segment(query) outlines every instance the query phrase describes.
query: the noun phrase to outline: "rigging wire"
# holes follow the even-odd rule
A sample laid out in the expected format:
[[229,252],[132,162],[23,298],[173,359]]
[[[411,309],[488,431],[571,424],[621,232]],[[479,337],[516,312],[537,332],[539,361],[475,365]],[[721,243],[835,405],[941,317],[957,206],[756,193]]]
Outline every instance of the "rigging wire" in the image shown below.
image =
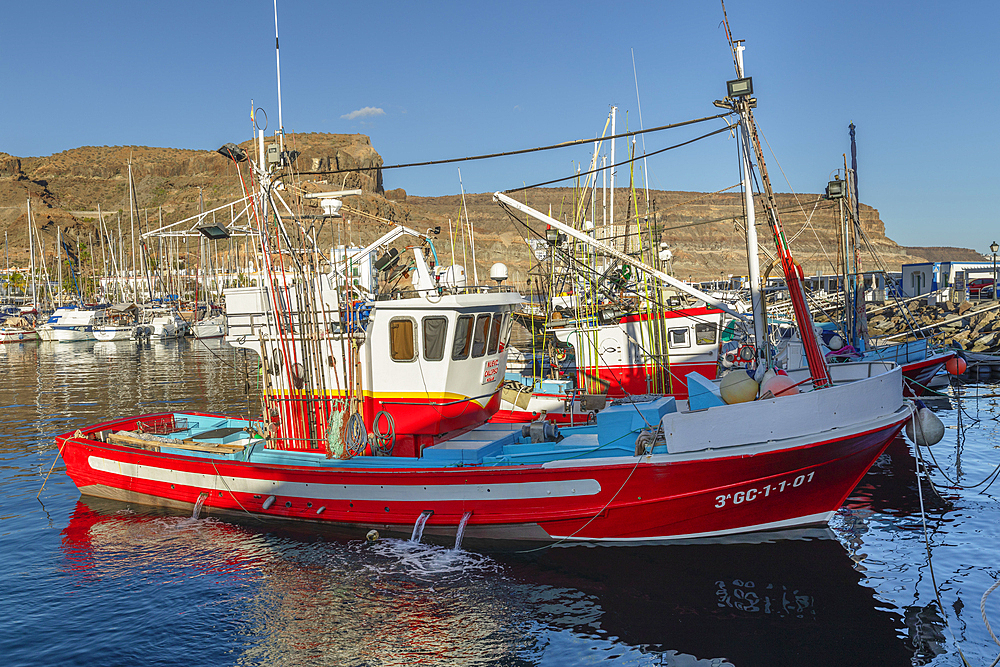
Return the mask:
[[[663,148],[643,156],[635,157],[610,165],[604,166],[569,176],[530,185],[512,188],[502,191],[504,195],[528,189],[541,187],[578,178],[578,177],[597,173],[607,169],[611,169],[628,164],[678,148],[682,147],[718,134],[731,131],[733,127],[728,124],[724,127],[686,141]],[[708,120],[721,117],[728,114],[723,114],[704,120]]]
[[[793,242],[807,227],[811,228],[822,252],[826,258],[828,263],[832,263],[821,241],[815,228],[811,223],[812,214],[806,216],[804,208],[799,200],[799,196],[794,190],[778,159],[762,131],[758,127],[758,135],[763,139],[783,176],[798,206],[806,220],[800,229],[790,237],[789,243]],[[814,205],[814,213],[816,208]]]
[[[732,114],[732,112],[726,112],[717,115],[679,122],[636,131],[630,131],[607,137],[574,140],[551,145],[479,155],[420,162],[380,166],[374,169],[380,170],[449,164],[525,154],[530,153],[564,148],[614,139],[628,137],[682,127],[699,123],[723,118]],[[301,175],[327,175],[365,171],[373,169],[373,167],[357,167],[343,169],[319,171],[302,171],[297,173]]]
[[[922,466],[925,479],[929,482],[932,488],[937,493],[928,471],[928,467],[921,454],[921,447],[915,443],[918,437],[914,437],[914,447],[921,465],[917,466],[916,477],[922,529],[933,591],[939,608],[943,613],[945,608],[941,599],[933,566],[930,538],[928,530],[920,473]],[[915,403],[910,401],[910,418],[914,426],[915,436],[919,433],[921,440],[923,432],[919,421],[916,417],[917,409]],[[947,616],[944,616],[945,625],[952,634],[952,640],[965,667],[971,667],[956,639],[947,620]],[[985,598],[989,591],[983,597],[981,606],[985,622]],[[990,667],[994,667],[1000,660],[999,656]],[[987,621],[987,629],[989,625]]]

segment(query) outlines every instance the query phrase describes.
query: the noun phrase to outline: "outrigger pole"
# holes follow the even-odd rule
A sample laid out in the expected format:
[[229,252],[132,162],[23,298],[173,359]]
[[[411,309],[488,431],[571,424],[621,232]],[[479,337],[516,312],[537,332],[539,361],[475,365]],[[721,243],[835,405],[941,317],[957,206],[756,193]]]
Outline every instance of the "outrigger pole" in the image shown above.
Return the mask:
[[723,301],[677,279],[591,237],[587,234],[578,230],[536,210],[500,192],[495,192],[493,197],[495,201],[520,211],[565,233],[569,236],[604,252],[616,259],[637,269],[645,272],[657,278],[683,292],[722,310],[739,319],[745,321],[749,319],[746,314],[738,312]]

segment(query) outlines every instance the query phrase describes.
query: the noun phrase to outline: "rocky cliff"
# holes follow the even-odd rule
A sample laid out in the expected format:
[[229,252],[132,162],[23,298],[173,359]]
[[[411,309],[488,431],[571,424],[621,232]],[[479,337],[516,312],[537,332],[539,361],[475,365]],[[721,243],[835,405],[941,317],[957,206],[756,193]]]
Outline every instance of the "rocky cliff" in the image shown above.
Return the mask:
[[[44,157],[16,157],[0,152],[0,229],[7,231],[11,264],[23,263],[27,255],[27,203],[30,199],[34,218],[50,253],[58,226],[68,238],[85,242],[96,234],[98,209],[112,228],[122,219],[127,236],[129,223],[128,166],[131,161],[138,205],[138,222],[144,229],[187,217],[198,211],[201,199],[206,210],[241,197],[241,183],[233,163],[215,152],[167,148],[81,147]],[[329,242],[338,238],[364,244],[382,234],[392,222],[420,229],[441,227],[437,250],[449,262],[453,245],[458,262],[472,264],[460,196],[430,197],[408,196],[402,189],[384,190],[380,157],[365,135],[297,134],[287,136],[286,149],[300,151],[294,167],[301,172],[357,171],[325,175],[301,175],[287,180],[286,199],[306,214],[318,214],[318,201],[296,197],[304,192],[361,188],[364,195],[345,199],[345,219],[325,228]],[[673,253],[672,268],[676,276],[696,281],[746,273],[742,227],[743,205],[739,194],[651,191],[648,204],[642,192],[632,201],[629,191],[620,187],[615,199],[616,217],[639,210],[644,240],[666,243]],[[836,204],[811,194],[777,194],[777,199],[787,237],[806,273],[833,273],[836,265],[839,211]],[[506,261],[516,282],[524,279],[534,260],[524,239],[528,231],[492,201],[491,193],[466,195],[469,225],[474,232],[476,258],[482,280],[492,262]],[[861,205],[861,222],[872,247],[889,270],[898,270],[901,264],[926,260],[980,258],[979,254],[967,249],[901,247],[887,237],[877,209]],[[511,195],[560,220],[570,220],[576,194],[572,188],[539,188]],[[763,247],[774,253],[770,232],[758,207],[758,233]],[[585,213],[600,226],[605,215],[598,196],[598,211]],[[867,252],[862,259],[864,269],[878,268]],[[535,234],[541,233],[542,225],[531,222]],[[241,146],[252,152],[251,141]]]

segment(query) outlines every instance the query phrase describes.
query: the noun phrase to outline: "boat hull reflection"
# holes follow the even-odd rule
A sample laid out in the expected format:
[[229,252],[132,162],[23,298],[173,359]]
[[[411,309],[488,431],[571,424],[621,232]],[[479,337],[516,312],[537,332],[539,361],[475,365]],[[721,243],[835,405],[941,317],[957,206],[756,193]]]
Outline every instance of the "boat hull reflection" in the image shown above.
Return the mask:
[[[230,574],[234,579],[259,578],[246,612],[283,620],[250,628],[255,654],[290,661],[308,657],[357,664],[375,659],[398,665],[421,656],[424,661],[516,661],[520,664],[546,664],[601,655],[612,662],[656,659],[677,665],[877,664],[908,665],[920,660],[912,623],[877,599],[832,531],[825,529],[782,533],[799,539],[768,539],[755,543],[707,543],[615,549],[579,546],[490,555],[468,554],[446,576],[427,567],[428,559],[462,558],[462,552],[402,540],[346,541],[323,529],[295,525],[261,526],[248,519],[244,525],[203,519],[190,548],[198,554],[214,554],[212,561],[195,564],[189,577],[201,576],[203,569]],[[78,502],[62,539],[68,570],[77,572],[142,570],[148,577],[157,521],[193,522],[192,518],[101,499],[85,498]],[[369,634],[372,614],[385,615],[376,641]],[[173,539],[172,553],[183,554]]]

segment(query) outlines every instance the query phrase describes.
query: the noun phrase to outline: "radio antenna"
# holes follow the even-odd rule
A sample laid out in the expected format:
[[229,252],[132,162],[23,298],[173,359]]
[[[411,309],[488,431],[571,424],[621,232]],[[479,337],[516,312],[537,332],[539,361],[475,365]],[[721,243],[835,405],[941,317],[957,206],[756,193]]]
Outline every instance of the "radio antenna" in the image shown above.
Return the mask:
[[284,133],[282,116],[281,95],[280,72],[280,54],[278,36],[278,23],[277,0],[274,0],[275,39],[276,57],[277,82],[278,110],[278,129],[280,146],[280,150],[284,152]]

